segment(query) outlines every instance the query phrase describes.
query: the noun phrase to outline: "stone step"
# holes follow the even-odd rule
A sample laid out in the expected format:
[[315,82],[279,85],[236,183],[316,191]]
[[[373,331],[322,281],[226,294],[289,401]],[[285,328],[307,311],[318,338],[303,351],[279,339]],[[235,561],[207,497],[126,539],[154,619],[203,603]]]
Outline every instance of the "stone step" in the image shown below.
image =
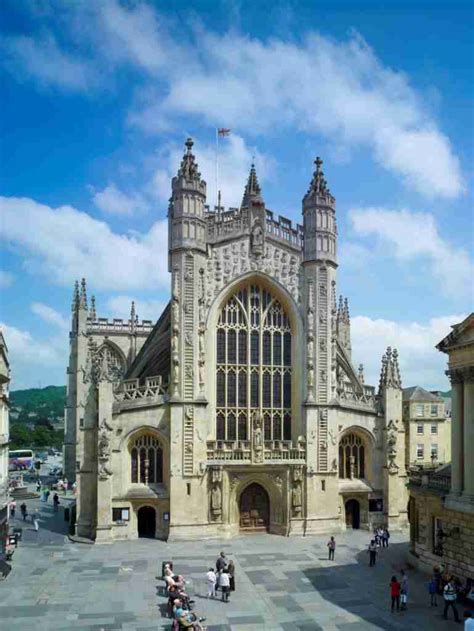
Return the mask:
[[10,494],[13,499],[17,500],[30,499],[34,499],[39,498],[39,494],[33,491],[31,491],[26,487],[18,487],[11,491]]

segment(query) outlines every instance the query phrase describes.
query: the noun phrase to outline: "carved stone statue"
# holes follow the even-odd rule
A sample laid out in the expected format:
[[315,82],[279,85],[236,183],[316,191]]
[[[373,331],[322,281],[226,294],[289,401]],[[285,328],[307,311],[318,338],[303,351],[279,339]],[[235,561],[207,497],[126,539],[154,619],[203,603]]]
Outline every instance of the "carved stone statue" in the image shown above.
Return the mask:
[[301,483],[298,483],[293,486],[292,491],[292,504],[293,510],[295,514],[300,514],[302,507],[302,492]]
[[261,224],[257,221],[254,225],[252,229],[251,238],[251,243],[252,249],[254,253],[258,254],[263,252],[264,238],[263,230]]
[[220,517],[222,509],[222,492],[219,484],[213,484],[211,491],[211,511],[213,519],[217,520]]

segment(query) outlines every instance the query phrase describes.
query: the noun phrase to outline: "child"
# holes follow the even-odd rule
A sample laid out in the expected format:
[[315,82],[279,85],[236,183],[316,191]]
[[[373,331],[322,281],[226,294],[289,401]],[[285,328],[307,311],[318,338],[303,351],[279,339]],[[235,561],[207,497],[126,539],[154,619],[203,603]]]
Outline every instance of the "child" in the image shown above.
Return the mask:
[[207,585],[208,590],[207,595],[207,597],[215,598],[216,594],[215,587],[216,589],[216,582],[217,578],[215,573],[212,567],[210,567],[206,575]]
[[433,577],[431,581],[430,581],[428,585],[428,589],[430,596],[430,606],[437,606],[438,581]]
[[396,577],[397,576],[393,576],[390,583],[391,603],[391,611],[393,614],[395,605],[396,605],[397,611],[401,610],[400,609],[400,594],[401,586]]

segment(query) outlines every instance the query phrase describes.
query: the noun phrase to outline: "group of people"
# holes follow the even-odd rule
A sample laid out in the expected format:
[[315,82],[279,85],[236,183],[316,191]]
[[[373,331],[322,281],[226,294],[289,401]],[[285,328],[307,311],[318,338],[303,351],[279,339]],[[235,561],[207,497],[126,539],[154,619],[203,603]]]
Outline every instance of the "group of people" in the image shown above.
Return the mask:
[[378,527],[374,529],[373,538],[372,538],[368,547],[369,559],[369,566],[371,567],[375,566],[376,562],[377,554],[381,547],[388,548],[389,544],[390,534],[387,528]]
[[202,622],[206,619],[198,616],[192,610],[194,602],[185,591],[185,585],[186,581],[182,575],[174,574],[172,561],[163,564],[163,578],[166,586],[165,590],[168,597],[168,610],[173,619],[173,631],[179,631],[182,629],[189,629],[197,631],[203,631]]
[[216,594],[217,590],[221,590],[221,600],[224,602],[229,602],[230,593],[235,591],[235,566],[232,560],[228,561],[224,552],[222,551],[216,561],[215,571],[211,566],[206,574],[207,590],[207,598],[216,598]]
[[[451,608],[455,620],[459,622],[460,620],[456,605],[457,600],[464,600],[474,608],[474,584],[469,578],[464,586],[457,577],[443,573],[442,568],[437,564],[433,569],[432,577],[428,585],[428,590],[430,597],[430,606],[438,607],[438,596],[442,596],[444,603],[443,617],[447,619],[449,611]],[[464,617],[471,618],[471,612],[466,612]],[[474,629],[474,621],[472,625]]]
[[[204,618],[197,615],[193,610],[194,601],[188,595],[185,588],[186,582],[183,576],[174,573],[172,561],[163,564],[162,577],[166,585],[166,594],[168,598],[168,610],[173,619],[173,629],[177,631],[183,629],[192,629],[196,631],[201,631]],[[207,591],[207,597],[213,599],[217,598],[217,591],[221,590],[221,602],[229,602],[230,593],[235,591],[235,566],[232,560],[228,560],[223,550],[216,560],[215,567],[210,567],[205,576]]]
[[391,606],[391,612],[394,613],[395,608],[398,611],[407,609],[408,599],[408,577],[405,571],[402,569],[400,582],[395,575],[392,578],[390,584]]

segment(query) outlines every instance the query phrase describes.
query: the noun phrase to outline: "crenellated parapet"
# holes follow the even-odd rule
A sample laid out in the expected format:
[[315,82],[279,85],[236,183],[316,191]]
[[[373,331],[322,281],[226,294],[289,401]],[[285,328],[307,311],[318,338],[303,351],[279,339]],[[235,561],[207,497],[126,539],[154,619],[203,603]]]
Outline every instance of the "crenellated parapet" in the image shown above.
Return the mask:
[[87,321],[87,333],[107,334],[111,333],[144,335],[147,336],[152,331],[154,324],[151,320],[129,320],[120,319],[98,318],[94,319],[88,316]]

